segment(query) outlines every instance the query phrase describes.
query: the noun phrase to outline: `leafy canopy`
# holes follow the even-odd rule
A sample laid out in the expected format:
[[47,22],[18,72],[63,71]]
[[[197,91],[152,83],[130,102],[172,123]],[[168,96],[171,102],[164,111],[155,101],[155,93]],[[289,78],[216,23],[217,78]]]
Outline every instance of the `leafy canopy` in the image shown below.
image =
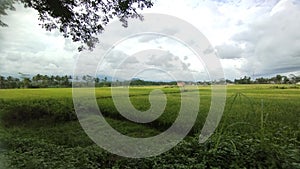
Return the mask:
[[[16,9],[13,7],[13,1],[11,0],[1,0],[0,3],[0,16],[2,15],[6,15],[8,14],[4,11],[7,9],[14,10]],[[0,26],[7,26],[7,24],[6,24],[0,20]]]
[[[0,0],[0,16],[6,14],[5,9],[13,9],[13,2],[19,2],[23,3],[25,7],[29,7],[38,11],[40,21],[42,21],[40,25],[48,31],[58,29],[66,38],[70,37],[75,42],[81,42],[83,45],[78,48],[80,51],[86,48],[92,49],[99,40],[96,35],[104,31],[104,27],[115,17],[119,19],[124,27],[128,27],[127,18],[137,18],[142,19],[142,15],[137,12],[138,9],[142,10],[145,8],[149,8],[153,6],[152,0]],[[7,25],[0,20],[0,26],[7,26]]]

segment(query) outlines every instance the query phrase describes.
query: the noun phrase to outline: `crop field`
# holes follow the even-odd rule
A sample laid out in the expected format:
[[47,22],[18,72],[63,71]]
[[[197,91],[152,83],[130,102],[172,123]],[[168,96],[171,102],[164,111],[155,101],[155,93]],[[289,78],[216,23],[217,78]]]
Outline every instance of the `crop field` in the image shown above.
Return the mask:
[[95,89],[95,94],[99,108],[108,123],[119,132],[128,136],[139,138],[144,138],[154,136],[168,129],[176,120],[181,104],[181,95],[195,92],[200,94],[199,111],[195,124],[183,141],[170,150],[158,156],[134,159],[122,157],[111,153],[97,146],[86,134],[78,121],[73,104],[71,88],[26,89],[6,89],[0,90],[0,113],[1,117],[0,136],[0,168],[26,168],[30,169],[37,168],[129,168],[300,168],[300,86],[292,85],[227,85],[227,92],[225,109],[220,123],[211,137],[204,143],[198,142],[200,132],[204,124],[211,105],[211,86],[186,87],[185,91],[181,93],[179,87],[167,86],[141,87],[129,87],[129,94],[132,105],[138,110],[145,111],[151,107],[149,100],[149,93],[155,89],[163,90],[167,101],[165,109],[161,116],[152,122],[148,123],[135,123],[123,117],[117,110],[111,96],[111,88],[105,87]]

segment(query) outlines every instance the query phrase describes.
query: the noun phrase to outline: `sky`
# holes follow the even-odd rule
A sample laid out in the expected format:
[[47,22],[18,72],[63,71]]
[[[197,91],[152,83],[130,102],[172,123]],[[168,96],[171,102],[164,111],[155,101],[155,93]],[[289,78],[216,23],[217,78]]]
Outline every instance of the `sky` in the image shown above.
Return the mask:
[[[103,46],[110,47],[106,41],[102,41],[93,53],[76,51],[79,44],[73,43],[70,39],[66,39],[57,31],[48,32],[40,27],[36,10],[25,8],[20,5],[15,5],[17,11],[9,11],[7,16],[0,17],[10,27],[0,27],[0,75],[18,75],[19,72],[33,75],[38,73],[52,75],[72,75],[80,57],[86,57],[80,65],[84,67],[92,62],[97,64],[97,73],[109,76],[116,76],[116,79],[125,79],[136,77],[147,80],[191,80],[190,77],[195,80],[208,80],[211,74],[206,70],[207,66],[193,51],[175,38],[156,35],[150,35],[134,36],[114,45],[112,50],[105,56],[99,56],[99,51],[104,50]],[[245,76],[258,77],[268,77],[278,74],[288,75],[292,73],[300,76],[300,0],[294,0],[177,0],[155,0],[152,8],[142,11],[146,13],[158,13],[174,16],[187,22],[199,30],[207,39],[212,47],[212,51],[218,56],[226,79],[233,79]],[[111,39],[124,36],[120,32],[127,28],[122,28],[121,24],[114,24],[106,29]],[[174,24],[170,24],[169,28],[162,30],[169,34],[177,35],[181,30]],[[128,28],[134,33],[134,28],[130,29],[131,21]],[[194,37],[190,36],[188,40],[192,41]],[[158,21],[157,25],[163,24]]]

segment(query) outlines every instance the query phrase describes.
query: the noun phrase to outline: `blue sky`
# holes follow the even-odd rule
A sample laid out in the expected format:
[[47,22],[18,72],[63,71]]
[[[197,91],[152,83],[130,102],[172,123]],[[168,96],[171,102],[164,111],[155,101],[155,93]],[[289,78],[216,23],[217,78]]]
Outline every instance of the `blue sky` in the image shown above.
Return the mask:
[[[202,0],[156,0],[153,8],[144,10],[147,13],[161,13],[175,16],[188,22],[194,26],[205,35],[219,56],[225,73],[225,77],[231,79],[238,78],[245,75],[254,77],[263,76],[270,76],[276,74],[288,74],[292,73],[300,75],[300,4],[295,0],[273,0],[257,1],[247,0],[243,1],[227,0],[218,0],[214,1]],[[77,58],[82,54],[77,51],[78,44],[73,43],[70,39],[64,39],[61,34],[56,31],[48,32],[43,29],[38,25],[37,12],[31,9],[25,9],[20,5],[16,5],[16,11],[9,11],[7,16],[1,18],[9,27],[0,27],[0,74],[5,75],[15,75],[19,72],[30,74],[73,74],[73,69]],[[124,56],[133,55],[129,49],[133,46],[140,48],[147,46],[163,46],[165,52],[164,59],[153,59],[150,65],[155,66],[159,69],[171,69],[175,75],[183,71],[175,71],[180,69],[196,73],[196,79],[206,78],[207,76],[203,74],[203,65],[193,59],[194,56],[190,52],[179,45],[167,39],[160,38],[156,38],[145,41],[146,36],[139,39],[132,39],[126,44],[121,44],[113,51],[120,56]],[[113,57],[103,61],[105,63],[99,72],[111,76],[110,72],[114,69],[113,63],[116,63],[121,58]],[[155,78],[153,73],[149,72],[141,74],[140,77],[147,79]],[[139,64],[150,64],[148,57],[145,60],[137,58]],[[168,64],[161,64],[161,62],[166,62],[168,59],[173,61]],[[177,57],[182,62],[175,62]],[[155,76],[166,80],[163,76]],[[176,25],[173,30],[167,31],[176,31]],[[117,29],[124,29],[121,26]]]

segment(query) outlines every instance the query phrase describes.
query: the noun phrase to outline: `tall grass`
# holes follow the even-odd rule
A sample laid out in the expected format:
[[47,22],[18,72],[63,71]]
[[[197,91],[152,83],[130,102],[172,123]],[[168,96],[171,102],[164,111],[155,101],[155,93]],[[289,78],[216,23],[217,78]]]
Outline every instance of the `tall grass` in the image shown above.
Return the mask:
[[[49,92],[47,96],[43,95],[48,92],[41,90],[37,90],[31,93],[33,99],[22,98],[19,90],[13,91],[15,98],[7,93],[0,90],[0,106],[2,142],[6,145],[7,150],[5,156],[11,167],[16,168],[136,168],[300,168],[300,130],[300,121],[299,117],[300,109],[299,101],[300,97],[300,90],[292,88],[274,88],[264,85],[242,86],[229,86],[228,91],[228,98],[223,118],[214,135],[203,144],[198,143],[198,135],[207,115],[210,104],[210,91],[208,87],[200,88],[200,108],[195,127],[187,138],[171,150],[159,156],[145,159],[130,159],[119,157],[101,149],[91,141],[82,129],[76,118],[71,97],[60,88],[60,94],[53,89],[54,93]],[[149,137],[158,134],[172,124],[180,107],[180,103],[178,89],[164,88],[168,99],[166,111],[155,122],[148,125],[138,124],[122,119],[120,114],[116,110],[112,101],[109,88],[96,89],[97,99],[99,106],[109,123],[121,133],[134,137]],[[131,101],[137,109],[146,110],[149,106],[147,94],[152,90],[148,88],[131,88]]]

